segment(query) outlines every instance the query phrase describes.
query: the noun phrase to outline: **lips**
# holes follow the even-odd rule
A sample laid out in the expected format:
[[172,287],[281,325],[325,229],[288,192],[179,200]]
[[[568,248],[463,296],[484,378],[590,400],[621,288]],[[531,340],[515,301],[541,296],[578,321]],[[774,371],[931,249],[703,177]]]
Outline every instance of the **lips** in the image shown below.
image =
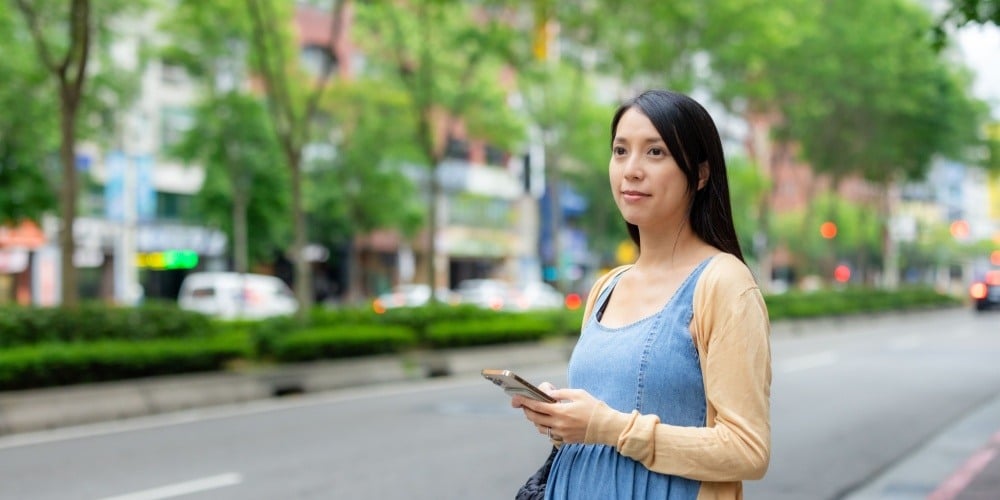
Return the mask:
[[622,193],[622,198],[626,201],[637,201],[644,198],[650,196],[647,194],[639,191],[631,190],[623,190]]

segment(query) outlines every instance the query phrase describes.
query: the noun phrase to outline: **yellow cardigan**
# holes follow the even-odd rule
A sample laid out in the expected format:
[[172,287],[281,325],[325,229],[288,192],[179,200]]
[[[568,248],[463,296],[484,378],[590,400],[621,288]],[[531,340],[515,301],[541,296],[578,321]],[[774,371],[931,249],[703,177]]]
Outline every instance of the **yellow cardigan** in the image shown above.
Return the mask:
[[[770,384],[771,380],[770,325],[766,307],[757,283],[748,268],[734,255],[723,253],[716,256],[705,268],[696,286],[693,299],[693,317],[690,328],[700,359],[707,405],[706,423],[704,427],[685,427],[659,423],[657,415],[642,415],[636,410],[629,414],[616,411],[602,403],[593,411],[584,442],[613,446],[623,455],[638,461],[650,470],[702,481],[697,500],[730,500],[742,498],[742,480],[761,479],[767,471],[770,455]],[[628,266],[621,266],[602,276],[591,289],[585,310],[589,313],[608,279]]]

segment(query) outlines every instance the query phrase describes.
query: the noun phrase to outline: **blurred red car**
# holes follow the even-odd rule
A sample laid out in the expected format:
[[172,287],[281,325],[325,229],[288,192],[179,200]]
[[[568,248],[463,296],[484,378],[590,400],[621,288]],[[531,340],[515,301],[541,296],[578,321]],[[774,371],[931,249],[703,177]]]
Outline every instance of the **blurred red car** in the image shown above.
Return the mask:
[[984,311],[988,309],[1000,308],[1000,270],[992,270],[985,273],[982,279],[973,282],[969,289],[970,296],[977,311]]

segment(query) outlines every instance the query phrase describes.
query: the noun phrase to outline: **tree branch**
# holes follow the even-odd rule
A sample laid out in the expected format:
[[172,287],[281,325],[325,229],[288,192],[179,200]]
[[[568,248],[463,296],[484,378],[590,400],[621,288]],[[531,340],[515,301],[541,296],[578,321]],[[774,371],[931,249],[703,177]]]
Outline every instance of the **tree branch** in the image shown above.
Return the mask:
[[[247,5],[251,15],[254,36],[253,39],[258,51],[258,65],[268,89],[268,108],[273,119],[274,125],[280,141],[284,144],[292,133],[292,125],[294,121],[294,112],[287,90],[283,85],[283,79],[278,77],[283,68],[281,64],[283,59],[280,55],[280,47],[276,48],[280,56],[272,57],[269,42],[268,31],[264,29],[264,19],[258,0],[247,0]],[[277,69],[271,65],[278,65]]]
[[25,0],[15,0],[16,5],[25,18],[27,23],[40,58],[45,66],[52,72],[57,74],[61,74],[68,60],[68,53],[66,60],[60,63],[56,63],[53,59],[47,46],[39,23],[37,14]]

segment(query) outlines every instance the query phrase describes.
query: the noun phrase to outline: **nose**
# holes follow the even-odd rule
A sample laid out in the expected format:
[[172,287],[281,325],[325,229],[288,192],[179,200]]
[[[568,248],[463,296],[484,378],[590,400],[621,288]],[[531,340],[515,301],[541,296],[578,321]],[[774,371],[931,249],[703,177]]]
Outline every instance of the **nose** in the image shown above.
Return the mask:
[[629,180],[640,180],[644,174],[639,156],[631,155],[624,160],[623,171],[624,177]]

